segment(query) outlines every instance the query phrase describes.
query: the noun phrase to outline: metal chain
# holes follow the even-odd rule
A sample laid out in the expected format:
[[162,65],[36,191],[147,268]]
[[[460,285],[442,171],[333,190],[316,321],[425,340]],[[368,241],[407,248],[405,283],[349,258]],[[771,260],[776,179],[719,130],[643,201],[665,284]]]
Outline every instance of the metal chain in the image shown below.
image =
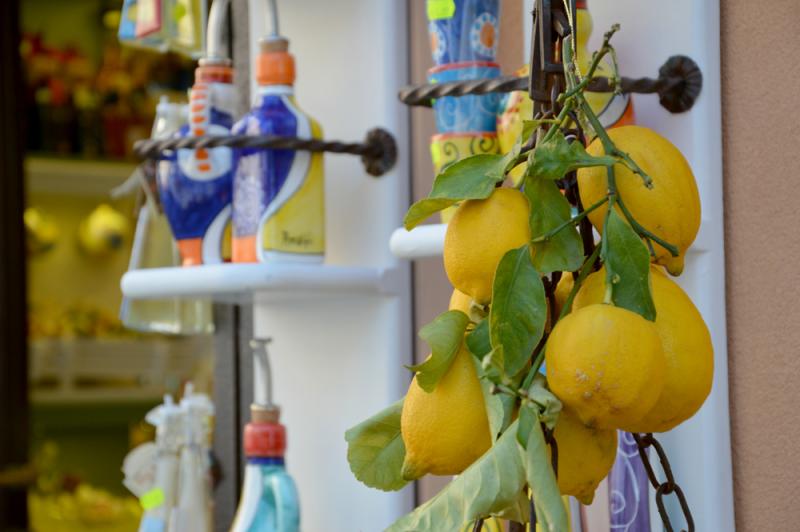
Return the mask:
[[[651,433],[642,434],[632,433],[637,445],[640,457],[649,480],[656,491],[656,503],[659,514],[667,532],[675,532],[671,523],[663,499],[665,495],[675,494],[687,524],[687,528],[684,532],[694,532],[695,527],[692,515],[683,491],[675,481],[671,466],[663,448]],[[658,457],[666,478],[664,482],[659,481],[650,462],[647,450],[650,446],[654,449]]]

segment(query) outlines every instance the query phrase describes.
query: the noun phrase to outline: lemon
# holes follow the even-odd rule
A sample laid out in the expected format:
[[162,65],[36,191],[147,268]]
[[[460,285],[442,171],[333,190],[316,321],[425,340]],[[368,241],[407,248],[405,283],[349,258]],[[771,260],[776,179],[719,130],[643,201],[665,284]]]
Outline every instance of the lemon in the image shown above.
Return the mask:
[[[680,286],[660,272],[657,267],[651,267],[651,288],[657,314],[655,325],[660,336],[666,361],[666,369],[664,387],[656,403],[643,418],[622,428],[631,432],[666,432],[693,416],[702,405],[711,391],[713,376],[713,348],[709,331],[700,313]],[[605,284],[604,270],[600,270],[587,278],[575,298],[574,305],[575,309],[602,301]]]
[[559,316],[574,286],[574,278],[571,272],[562,272],[562,275],[558,283],[554,292],[554,296],[556,307],[556,316]]
[[[654,242],[657,263],[664,265],[671,275],[679,275],[683,269],[685,252],[695,239],[700,226],[701,206],[695,178],[687,162],[679,150],[669,141],[650,129],[638,126],[625,126],[609,130],[608,134],[617,147],[628,154],[653,180],[653,189],[646,188],[641,177],[619,163],[614,166],[617,189],[620,196],[636,221],[648,230],[677,247],[680,253],[678,257],[672,257],[668,251]],[[607,182],[606,167],[579,168],[577,175],[581,201],[587,207],[595,203],[607,194]],[[603,206],[590,213],[589,218],[598,231],[601,231],[608,206]],[[594,157],[605,153],[599,139],[595,139],[586,150]]]
[[471,356],[464,342],[461,347],[448,371],[441,379],[431,393],[425,392],[413,379],[406,396],[401,416],[401,435],[406,448],[405,460],[402,469],[403,477],[411,481],[428,473],[436,475],[453,475],[461,472],[484,453],[491,445],[490,431],[481,387]]
[[472,305],[472,297],[463,293],[456,289],[454,289],[451,296],[449,303],[449,310],[459,310],[463,312],[469,316]]
[[665,377],[665,358],[657,328],[654,323],[629,310],[605,304],[593,304],[574,311],[557,323],[548,339],[545,355],[548,382],[551,390],[567,407],[572,408],[585,424],[600,428],[619,428],[631,425],[644,417],[655,404],[662,390]]
[[558,452],[558,472],[557,479],[560,492],[564,495],[572,495],[584,504],[591,504],[598,485],[608,474],[615,461],[617,446],[617,434],[615,429],[598,429],[585,425],[571,409],[565,407],[560,413],[553,435],[556,441]]
[[445,237],[443,258],[445,270],[452,285],[461,292],[472,297],[477,303],[484,305],[490,302],[495,271],[504,254],[529,242],[530,238],[529,217],[529,204],[523,193],[515,189],[507,188],[497,188],[488,199],[464,201],[458,208],[448,225]]

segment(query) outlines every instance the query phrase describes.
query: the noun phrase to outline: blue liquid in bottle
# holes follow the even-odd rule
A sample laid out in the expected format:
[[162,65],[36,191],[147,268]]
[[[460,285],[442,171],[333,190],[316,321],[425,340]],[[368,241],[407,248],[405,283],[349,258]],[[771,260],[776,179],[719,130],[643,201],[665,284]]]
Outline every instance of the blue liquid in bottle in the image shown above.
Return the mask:
[[247,463],[242,495],[231,532],[299,532],[300,516],[299,499],[294,481],[286,471],[283,457],[262,457],[250,456]]
[[[245,475],[254,475],[261,486],[261,492],[257,502],[255,515],[246,532],[295,532],[299,530],[299,503],[295,483],[286,471],[283,458],[264,458],[254,457],[249,459]],[[245,482],[246,490],[248,482],[246,477]]]

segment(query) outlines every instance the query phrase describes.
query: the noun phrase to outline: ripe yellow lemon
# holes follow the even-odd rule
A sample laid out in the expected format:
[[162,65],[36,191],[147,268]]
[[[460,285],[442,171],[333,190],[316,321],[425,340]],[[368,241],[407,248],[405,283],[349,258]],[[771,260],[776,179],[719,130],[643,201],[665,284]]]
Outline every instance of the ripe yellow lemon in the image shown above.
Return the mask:
[[665,359],[659,335],[654,323],[629,310],[605,304],[593,304],[574,311],[557,323],[548,340],[545,353],[547,378],[551,391],[587,425],[600,428],[618,428],[630,425],[644,417],[655,404],[663,388],[665,369]]
[[[701,315],[688,296],[677,284],[662,273],[654,265],[651,269],[651,288],[657,314],[655,325],[660,336],[666,361],[666,369],[664,387],[656,403],[643,418],[621,428],[631,432],[666,432],[693,416],[702,405],[711,391],[713,376],[713,348],[709,331]],[[602,301],[605,289],[605,270],[600,270],[587,278],[575,298],[574,305],[576,309]]]
[[556,305],[556,316],[559,316],[574,286],[574,278],[571,272],[562,272],[562,275],[558,283],[554,292],[554,297]]
[[[608,134],[618,148],[629,155],[653,179],[653,189],[646,188],[641,178],[621,163],[614,166],[617,189],[626,206],[633,216],[643,227],[677,247],[681,254],[674,258],[666,249],[654,243],[657,263],[664,265],[671,275],[679,275],[683,269],[685,251],[693,242],[699,229],[701,212],[700,199],[694,175],[686,160],[678,149],[669,141],[650,129],[638,126],[625,126],[609,130]],[[579,168],[577,175],[581,201],[587,207],[595,203],[607,194],[607,176],[605,167]],[[602,206],[588,215],[593,225],[601,232],[608,206]],[[604,154],[604,149],[599,139],[595,139],[586,150],[595,156]]]
[[454,288],[449,303],[449,310],[459,310],[469,316],[472,304],[472,297]]
[[598,485],[608,474],[614,463],[617,447],[617,434],[615,429],[598,429],[585,425],[571,409],[565,407],[560,414],[553,435],[556,441],[558,452],[558,473],[557,477],[559,489],[562,495],[572,495],[584,504],[591,504]]
[[488,304],[491,298],[494,275],[499,262],[505,253],[526,244],[530,239],[529,216],[529,202],[522,192],[511,188],[497,188],[488,199],[464,201],[458,208],[448,225],[445,237],[443,258],[446,273],[451,283],[456,289],[469,296],[482,305]]
[[406,396],[401,416],[401,435],[406,448],[405,460],[402,469],[403,477],[411,481],[428,473],[436,475],[452,475],[460,473],[485,452],[491,445],[490,430],[481,387],[472,359],[473,358],[463,342],[461,347],[449,370],[441,379],[431,393],[425,392],[413,379]]

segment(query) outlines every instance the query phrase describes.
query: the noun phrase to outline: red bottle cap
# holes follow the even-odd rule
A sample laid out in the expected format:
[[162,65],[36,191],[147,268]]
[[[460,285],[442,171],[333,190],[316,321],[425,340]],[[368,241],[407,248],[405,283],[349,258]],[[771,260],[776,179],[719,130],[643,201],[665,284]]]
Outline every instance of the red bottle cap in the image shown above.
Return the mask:
[[251,417],[252,421],[245,426],[244,435],[244,449],[247,457],[261,457],[280,458],[284,456],[286,445],[286,429],[279,421],[280,410],[276,407],[263,407],[259,405],[251,405]]
[[256,423],[252,422],[247,424],[244,431],[244,448],[246,456],[251,457],[268,457],[279,458],[284,456],[286,445],[286,433],[285,428],[282,424],[276,423]]

